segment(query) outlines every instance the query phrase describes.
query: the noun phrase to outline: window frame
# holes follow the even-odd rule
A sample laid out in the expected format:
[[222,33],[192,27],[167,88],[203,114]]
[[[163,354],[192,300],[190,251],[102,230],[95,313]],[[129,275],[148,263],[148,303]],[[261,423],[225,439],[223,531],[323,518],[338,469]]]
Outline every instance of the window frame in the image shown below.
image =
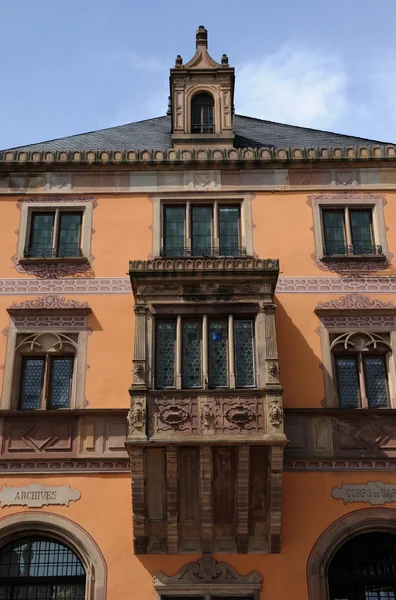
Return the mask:
[[[72,353],[69,351],[52,352],[33,354],[22,353],[16,367],[15,378],[19,379],[18,384],[18,410],[22,411],[29,410],[60,410],[69,409],[73,395],[76,363],[76,352]],[[23,408],[23,400],[22,396],[24,380],[24,372],[27,359],[36,359],[42,359],[44,363],[43,376],[41,385],[40,406],[38,409]],[[60,358],[71,359],[72,365],[68,396],[68,407],[62,407],[54,408],[52,398],[53,376],[53,369],[54,361]]]
[[369,405],[367,394],[367,377],[364,362],[365,357],[381,357],[385,365],[385,382],[387,401],[387,406],[381,407],[382,410],[390,407],[389,374],[389,355],[390,349],[386,350],[380,349],[376,352],[370,351],[365,352],[361,350],[336,350],[332,349],[332,356],[333,376],[335,383],[335,388],[337,396],[338,407],[343,410],[348,410],[348,408],[343,408],[340,403],[339,384],[337,369],[337,357],[347,357],[354,358],[356,362],[356,369],[358,384],[358,401],[359,405],[357,408],[373,410]]
[[[7,344],[2,393],[0,405],[1,410],[14,410],[19,412],[44,410],[49,411],[66,411],[85,407],[86,366],[87,346],[89,331],[88,326],[74,327],[41,327],[34,328],[30,327],[16,327],[12,319],[7,336]],[[21,370],[23,357],[28,356],[32,357],[46,354],[42,351],[37,353],[20,351],[18,346],[22,336],[47,335],[70,337],[74,342],[74,352],[70,350],[70,346],[64,351],[50,352],[51,356],[58,357],[74,355],[71,391],[68,408],[55,408],[42,404],[39,409],[20,409],[20,402]]]
[[[77,214],[81,215],[81,221],[79,231],[78,250],[81,251],[82,234],[83,228],[84,210],[66,209],[56,207],[52,210],[32,210],[29,215],[28,228],[26,234],[26,243],[24,251],[24,258],[30,258],[39,259],[46,258],[69,259],[82,258],[81,254],[78,253],[74,255],[64,256],[59,256],[60,241],[60,237],[62,217],[65,214]],[[28,250],[32,249],[33,227],[34,217],[39,214],[43,214],[54,215],[51,237],[51,241],[50,256],[30,256],[26,255]]]
[[[370,323],[370,317],[367,315],[367,326],[338,326],[332,327],[323,325],[322,318],[319,333],[321,343],[322,359],[322,368],[324,380],[324,399],[322,404],[327,408],[336,408],[340,410],[383,410],[396,408],[396,328],[389,327],[373,326]],[[338,397],[337,378],[335,369],[334,354],[331,348],[333,336],[338,336],[348,333],[354,333],[377,334],[381,336],[389,336],[389,350],[386,354],[387,372],[387,376],[388,406],[383,408],[370,408],[361,404],[358,408],[354,409],[342,408],[339,403]],[[371,355],[367,352],[367,356]]]
[[[96,203],[91,199],[84,200],[74,199],[70,199],[62,202],[62,197],[54,199],[31,199],[28,201],[21,200],[20,205],[21,214],[19,232],[17,252],[17,260],[20,262],[72,262],[84,262],[93,260],[91,251],[92,243],[93,209]],[[39,212],[48,213],[55,213],[52,241],[52,247],[57,247],[54,242],[58,243],[59,235],[59,230],[60,214],[67,212],[75,213],[77,212],[82,213],[82,218],[80,232],[80,241],[79,246],[81,250],[81,256],[61,257],[29,257],[25,256],[26,251],[29,247],[31,238],[32,224],[32,215]]]
[[228,197],[223,194],[222,196],[205,195],[205,197],[198,197],[158,198],[154,205],[153,221],[154,221],[153,256],[167,256],[163,251],[166,247],[165,227],[166,219],[166,207],[183,207],[185,211],[184,244],[185,250],[183,256],[202,258],[207,254],[192,255],[193,237],[192,208],[197,207],[212,207],[212,243],[210,256],[230,256],[220,254],[220,216],[219,208],[224,207],[238,207],[238,233],[239,241],[237,254],[232,256],[238,256],[240,250],[245,249],[246,255],[253,255],[253,248],[251,202],[250,193],[241,197]]
[[[324,261],[333,259],[348,260],[389,260],[389,251],[388,247],[384,214],[384,209],[385,199],[383,195],[375,194],[350,193],[322,194],[311,195],[308,201],[312,208],[313,214],[313,223],[315,246],[315,255],[318,260]],[[342,255],[324,255],[325,237],[322,212],[325,210],[339,210],[346,207],[350,210],[371,209],[372,213],[372,226],[373,246],[382,246],[382,255],[369,254],[359,255],[348,254]]]
[[[256,340],[256,315],[250,312],[242,313],[221,312],[217,313],[177,313],[177,308],[172,316],[167,316],[163,314],[158,314],[153,318],[152,331],[153,365],[151,383],[152,388],[156,390],[187,390],[191,391],[198,390],[251,390],[259,388],[258,351]],[[201,321],[201,386],[189,387],[183,387],[183,322]],[[174,385],[162,388],[158,387],[157,370],[158,347],[157,342],[157,326],[159,321],[171,321],[175,323],[175,330]],[[210,321],[219,321],[224,319],[227,323],[226,359],[227,363],[227,385],[221,386],[210,386],[209,327]],[[252,336],[252,353],[254,380],[254,384],[246,386],[237,386],[234,327],[236,321],[250,321]]]
[[[190,119],[191,129],[190,133],[194,134],[203,135],[213,134],[216,132],[215,113],[215,101],[214,97],[210,92],[203,90],[199,91],[192,96],[190,102]],[[205,107],[210,107],[212,110],[211,118],[212,122],[210,125],[205,123]],[[211,103],[205,104],[201,102],[200,104],[194,104],[194,101],[201,96],[206,96],[211,99]],[[193,116],[194,108],[199,108],[201,123],[193,123]],[[205,128],[210,128],[210,131],[206,131]],[[195,129],[199,127],[199,130]]]
[[[374,206],[369,206],[365,207],[361,206],[341,205],[338,207],[330,207],[324,206],[320,208],[321,216],[321,220],[323,243],[323,258],[325,259],[329,258],[358,257],[367,257],[372,258],[381,256],[381,254],[377,254],[375,250],[377,246],[381,246],[381,244],[376,244],[376,239],[373,221],[373,214]],[[324,250],[328,245],[326,239],[326,235],[324,219],[324,213],[336,212],[343,213],[344,246],[346,251],[341,253],[333,252],[335,253],[324,252]],[[373,252],[354,253],[354,249],[359,247],[353,242],[353,229],[351,215],[351,213],[362,211],[370,212],[370,229],[371,245],[373,249]],[[348,252],[350,247],[353,252]]]

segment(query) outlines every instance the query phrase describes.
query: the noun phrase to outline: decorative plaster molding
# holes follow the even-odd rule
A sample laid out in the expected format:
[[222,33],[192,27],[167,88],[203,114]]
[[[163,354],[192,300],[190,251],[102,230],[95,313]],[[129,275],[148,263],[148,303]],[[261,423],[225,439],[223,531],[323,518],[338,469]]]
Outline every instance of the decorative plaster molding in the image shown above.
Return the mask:
[[289,147],[279,148],[263,147],[259,148],[223,149],[218,148],[204,149],[193,149],[99,150],[61,150],[57,151],[33,150],[5,150],[0,152],[0,163],[5,166],[18,165],[36,165],[43,164],[47,165],[62,164],[102,164],[107,166],[125,164],[173,164],[178,161],[184,165],[190,163],[219,163],[229,162],[233,164],[254,162],[257,169],[257,163],[282,162],[288,161],[301,163],[305,161],[319,160],[325,162],[347,160],[345,161],[391,160],[396,158],[396,145],[379,144],[377,145],[365,145],[330,147]]
[[225,562],[219,562],[209,554],[204,554],[202,558],[195,562],[190,562],[185,565],[173,576],[167,576],[162,572],[158,572],[153,579],[155,589],[168,592],[171,589],[176,589],[185,585],[189,585],[200,586],[209,584],[219,591],[219,587],[224,586],[240,586],[242,587],[254,585],[255,589],[261,589],[262,577],[256,570],[247,575],[241,575],[230,565]]
[[391,301],[386,302],[381,300],[375,299],[374,300],[367,296],[356,293],[351,294],[348,294],[337,299],[325,302],[321,302],[319,301],[315,309],[315,312],[320,312],[324,310],[334,311],[335,310],[372,310],[374,309],[389,310],[396,311],[396,305]]
[[20,330],[25,329],[48,329],[61,328],[66,330],[73,329],[80,331],[87,327],[87,317],[84,315],[55,315],[57,316],[39,315],[33,313],[32,315],[20,316],[15,315],[12,317],[12,321],[16,329]]
[[359,460],[325,460],[285,460],[284,465],[284,471],[357,471],[379,471],[396,472],[396,460],[369,460],[365,459]]
[[84,273],[86,277],[93,277],[93,271],[90,263],[88,260],[81,262],[48,262],[44,260],[42,262],[24,263],[20,262],[16,256],[14,255],[11,259],[13,266],[17,272],[37,277],[41,279],[57,279],[63,277],[68,277]]
[[[356,328],[373,328],[378,327],[395,328],[396,321],[394,316],[381,316],[371,315],[359,316],[344,315],[340,316],[321,316],[320,319],[322,325],[326,328],[347,328],[351,329]],[[319,334],[319,327],[317,332]]]
[[123,472],[130,472],[130,462],[127,460],[105,460],[101,459],[93,460],[61,460],[43,461],[33,460],[17,461],[15,460],[9,461],[2,459],[0,463],[0,472],[13,473],[63,473],[77,472],[82,473]]
[[81,302],[52,294],[48,294],[50,295],[37,297],[31,300],[27,300],[20,303],[14,302],[8,310],[10,311],[25,310],[32,310],[43,309],[47,310],[68,309],[90,309],[90,307],[86,301]]
[[[130,279],[122,277],[97,277],[93,278],[42,279],[20,278],[6,278],[0,279],[0,295],[68,294],[132,294]],[[327,293],[332,294],[363,293],[383,293],[389,294],[396,293],[396,276],[339,277],[335,276],[329,277],[292,277],[284,276],[277,279],[276,294],[290,293],[309,294]]]
[[[317,254],[313,253],[311,257],[316,267],[317,267],[322,271],[328,271],[342,275],[348,275],[352,274],[357,275],[362,275],[374,272],[386,270],[390,267],[390,262],[387,257],[382,257],[382,260],[378,260],[376,261],[368,259],[362,260],[355,260],[352,258],[344,258],[331,260],[331,259],[322,260],[318,259]],[[393,254],[389,256],[393,259]]]

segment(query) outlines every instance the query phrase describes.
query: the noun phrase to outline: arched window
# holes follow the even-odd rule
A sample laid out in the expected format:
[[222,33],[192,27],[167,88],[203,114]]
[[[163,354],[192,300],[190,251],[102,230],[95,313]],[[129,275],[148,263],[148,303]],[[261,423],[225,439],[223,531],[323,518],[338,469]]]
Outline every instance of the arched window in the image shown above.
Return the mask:
[[0,600],[84,600],[86,577],[84,568],[80,560],[68,547],[49,538],[37,536],[30,536],[17,539],[9,543],[0,549]]
[[396,536],[389,533],[366,533],[357,536],[346,542],[336,553],[330,564],[328,574],[330,600],[396,600]]
[[191,103],[191,129],[192,133],[207,134],[214,133],[214,99],[209,93],[201,93],[194,96]]

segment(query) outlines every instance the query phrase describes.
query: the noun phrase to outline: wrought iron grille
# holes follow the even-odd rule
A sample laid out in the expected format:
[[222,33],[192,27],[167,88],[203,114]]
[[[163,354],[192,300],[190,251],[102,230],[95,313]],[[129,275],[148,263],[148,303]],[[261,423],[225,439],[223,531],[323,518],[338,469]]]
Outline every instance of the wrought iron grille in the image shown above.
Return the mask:
[[35,246],[31,248],[26,248],[24,251],[24,257],[27,258],[79,258],[83,257],[82,249],[77,247],[73,245],[64,245],[60,248],[52,248],[48,246]]
[[396,536],[385,533],[370,533],[357,536],[342,546],[335,555],[329,569],[330,600],[359,600],[363,599],[370,600],[396,600]]
[[383,256],[383,250],[381,245],[363,245],[357,244],[353,245],[334,244],[330,245],[325,245],[323,248],[323,252],[324,256],[366,256]]
[[6,598],[12,600],[65,600],[85,600],[85,572],[82,564],[76,555],[67,547],[52,540],[35,537],[28,537],[16,540],[3,547],[0,551],[0,598]]
[[160,251],[161,257],[216,257],[220,256],[225,257],[233,257],[246,256],[247,254],[246,247],[223,247],[193,248],[181,247],[175,248],[163,247]]

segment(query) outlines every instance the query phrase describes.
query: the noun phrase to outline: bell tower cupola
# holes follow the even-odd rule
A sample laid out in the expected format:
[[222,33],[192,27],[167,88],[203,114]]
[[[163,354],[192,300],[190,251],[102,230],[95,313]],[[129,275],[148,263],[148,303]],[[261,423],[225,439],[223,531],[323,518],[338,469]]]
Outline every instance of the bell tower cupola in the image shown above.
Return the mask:
[[228,148],[233,146],[234,137],[233,128],[233,106],[235,73],[233,68],[229,66],[227,54],[223,54],[221,63],[216,62],[208,53],[208,38],[207,31],[204,26],[199,26],[196,33],[196,51],[192,59],[184,64],[181,55],[176,56],[175,65],[170,71],[170,111],[172,122],[172,141],[174,147],[211,147]]

